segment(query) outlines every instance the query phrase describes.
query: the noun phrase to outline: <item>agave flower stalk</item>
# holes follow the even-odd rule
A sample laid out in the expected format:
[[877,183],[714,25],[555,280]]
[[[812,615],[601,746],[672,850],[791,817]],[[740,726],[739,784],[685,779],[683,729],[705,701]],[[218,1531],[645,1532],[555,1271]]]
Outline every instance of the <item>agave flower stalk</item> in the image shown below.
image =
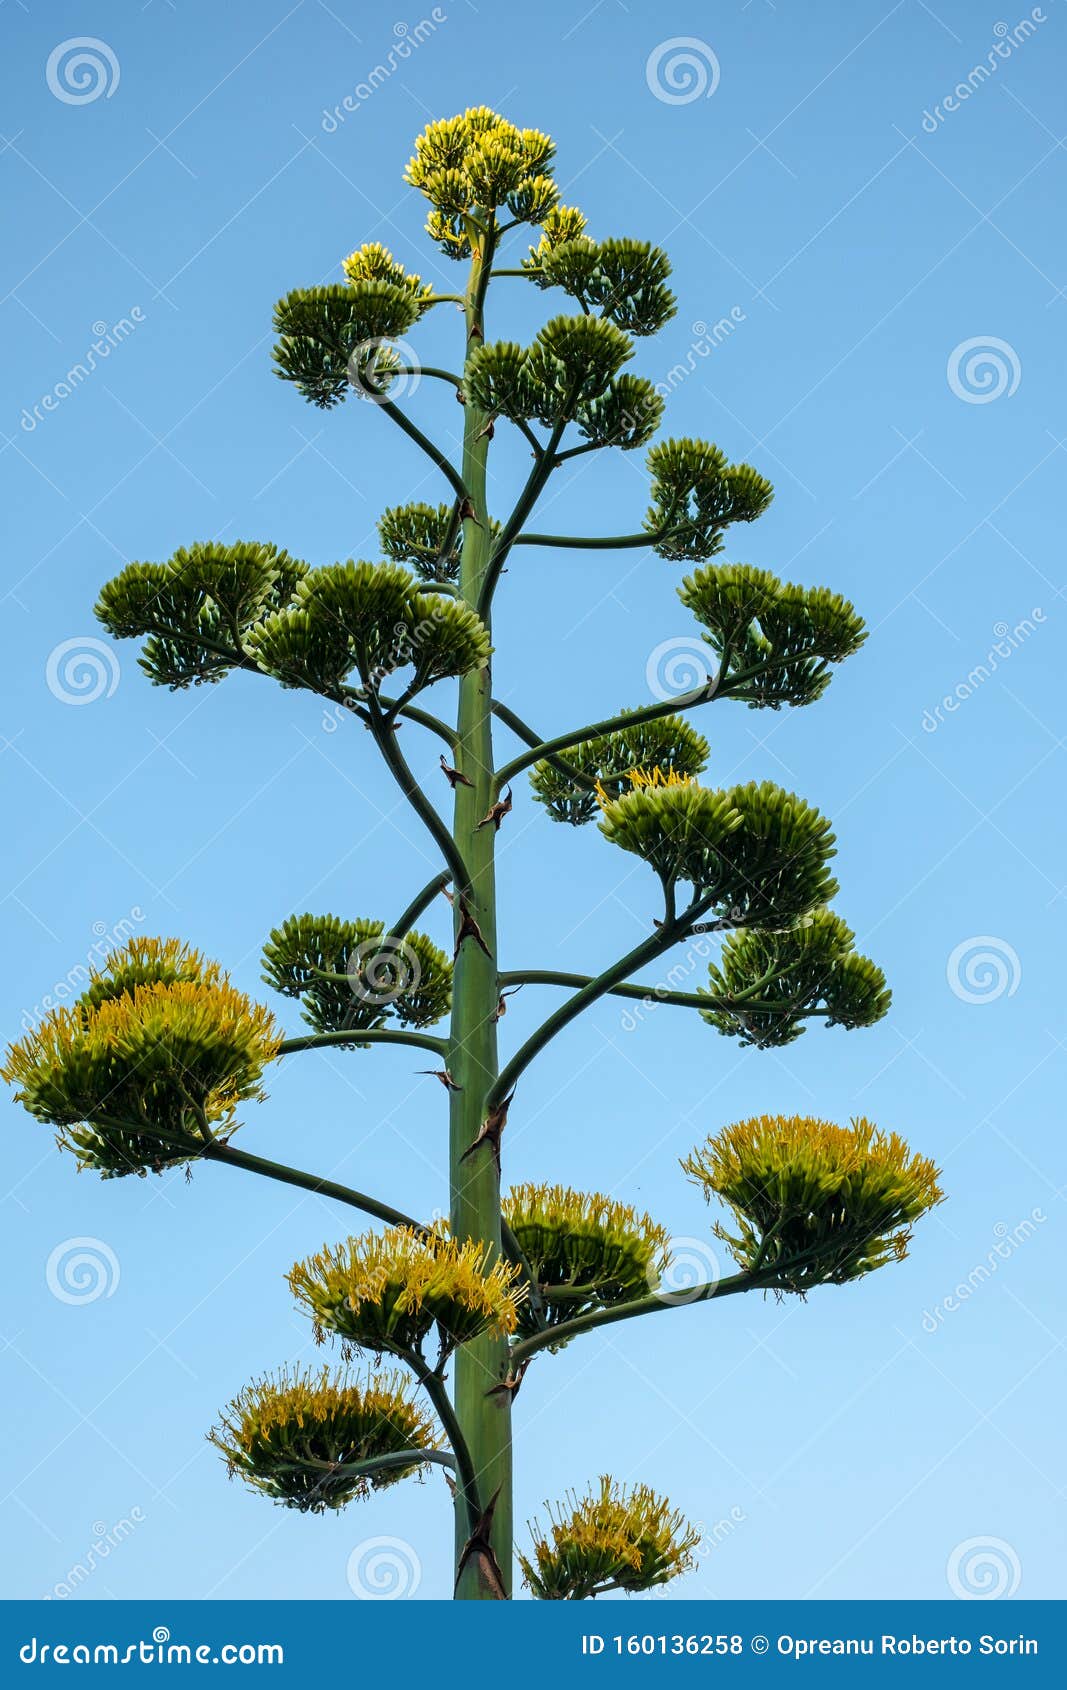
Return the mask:
[[[236,1394],[212,1435],[232,1473],[275,1502],[307,1512],[335,1509],[439,1466],[453,1478],[456,1598],[507,1599],[514,1589],[512,1424],[521,1380],[533,1362],[607,1326],[753,1291],[802,1297],[821,1285],[850,1283],[904,1255],[914,1222],[942,1198],[935,1166],[865,1120],[846,1127],[803,1117],[757,1117],[712,1134],[682,1165],[724,1215],[713,1229],[738,1270],[674,1296],[668,1229],[613,1190],[574,1192],[554,1170],[501,1196],[510,1116],[523,1110],[522,1078],[562,1031],[608,993],[696,1011],[692,1023],[763,1049],[792,1042],[814,1018],[849,1030],[875,1024],[890,1007],[885,979],[836,910],[831,822],[800,798],[766,781],[719,788],[708,775],[707,713],[728,701],[771,710],[812,705],[866,638],[861,616],[837,593],[721,556],[732,531],[765,511],[773,491],[761,473],[706,440],[658,436],[665,404],[651,381],[627,366],[676,311],[667,254],[639,239],[594,236],[579,208],[560,205],[550,137],[478,108],[427,125],[405,177],[428,202],[427,234],[445,259],[465,267],[462,287],[445,292],[371,242],[350,252],[334,285],[295,289],[275,306],[276,373],[320,409],[336,410],[354,390],[376,402],[362,409],[399,430],[402,472],[419,451],[440,479],[439,498],[391,505],[380,519],[381,558],[310,565],[269,542],[192,543],[164,562],[132,563],[102,588],[96,613],[113,637],[138,639],[147,680],[174,689],[220,682],[234,672],[314,694],[362,722],[436,857],[431,880],[373,913],[283,915],[263,946],[263,981],[301,1011],[308,1030],[287,1034],[216,965],[177,940],[135,940],[107,960],[81,997],[13,1045],[3,1071],[34,1118],[57,1128],[60,1145],[107,1178],[220,1165],[320,1193],[382,1227],[335,1241],[292,1269],[288,1283],[319,1338],[339,1340],[343,1360],[388,1355],[394,1374],[278,1370]],[[692,564],[677,591],[708,647],[711,679],[689,691],[544,733],[494,694],[493,601],[533,548],[645,549],[652,574]],[[423,1222],[389,1200],[256,1155],[238,1135],[274,1064],[328,1047],[371,1062],[379,1049],[419,1053],[428,1120],[448,1118],[448,1221]],[[615,845],[647,866],[651,907],[639,942],[595,973],[567,973],[513,954],[494,879],[497,835],[531,801],[550,823],[599,827],[607,866]],[[650,1589],[688,1570],[697,1536],[674,1507],[642,1481],[627,1490],[609,1477],[551,1509],[519,1564],[535,1597],[559,1601]],[[647,449],[648,507],[628,531],[607,535],[542,533],[534,514],[551,480],[579,455]],[[422,317],[445,302],[462,306],[455,369],[420,366],[463,403],[459,460],[428,434],[399,379]],[[519,284],[564,300],[527,346],[497,338],[496,293]],[[644,972],[697,934],[718,934],[722,952],[696,991],[648,981]],[[529,454],[529,470],[497,511],[487,501],[487,467],[495,431],[514,428]],[[521,1042],[501,1035],[509,999],[521,987],[565,992]],[[458,687],[455,720],[444,720],[426,696],[443,680]]]

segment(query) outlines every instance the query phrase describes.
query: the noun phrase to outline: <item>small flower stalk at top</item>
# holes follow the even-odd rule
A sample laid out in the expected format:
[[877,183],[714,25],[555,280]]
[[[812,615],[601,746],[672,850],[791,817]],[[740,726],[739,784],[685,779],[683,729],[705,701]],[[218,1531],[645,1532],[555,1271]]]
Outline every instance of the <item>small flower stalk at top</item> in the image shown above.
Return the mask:
[[155,1171],[193,1159],[206,1145],[228,1137],[235,1127],[238,1103],[262,1097],[263,1068],[276,1056],[282,1035],[269,1011],[235,989],[217,967],[177,940],[136,939],[110,957],[74,1006],[53,1011],[33,1032],[11,1047],[1,1076],[18,1084],[18,1099],[37,1119],[59,1127],[58,1143],[74,1152],[80,1166],[111,1177]]
[[715,1230],[745,1272],[765,1274],[769,1288],[802,1293],[823,1283],[842,1284],[858,1278],[888,1262],[905,1258],[913,1223],[944,1198],[933,1161],[914,1154],[896,1133],[886,1134],[862,1117],[845,1128],[810,1117],[761,1116],[742,1121],[714,1136],[681,1163],[709,1200],[714,1193],[731,1208],[736,1231],[717,1224]]
[[502,1261],[491,1262],[488,1247],[475,1241],[455,1241],[440,1229],[423,1235],[406,1227],[392,1227],[381,1233],[368,1233],[324,1250],[293,1268],[288,1281],[300,1306],[313,1318],[317,1329],[337,1336],[345,1343],[368,1352],[422,1357],[427,1340],[435,1330],[441,1357],[488,1330],[509,1336],[516,1330],[526,1290],[519,1282],[520,1270]]
[[[391,1485],[426,1468],[425,1454],[440,1447],[433,1424],[412,1399],[410,1383],[399,1375],[373,1375],[362,1385],[325,1369],[283,1370],[250,1383],[228,1406],[208,1437],[223,1454],[231,1474],[280,1505],[307,1513],[340,1509],[351,1501]],[[410,1463],[396,1460],[410,1453]],[[344,1471],[355,1466],[365,1471]]]
[[519,1556],[527,1583],[534,1597],[545,1600],[583,1600],[614,1591],[633,1593],[649,1590],[691,1570],[699,1534],[668,1502],[645,1485],[626,1488],[606,1476],[584,1497],[569,1496],[570,1512],[562,1504],[550,1510],[548,1527],[532,1522],[533,1557]]

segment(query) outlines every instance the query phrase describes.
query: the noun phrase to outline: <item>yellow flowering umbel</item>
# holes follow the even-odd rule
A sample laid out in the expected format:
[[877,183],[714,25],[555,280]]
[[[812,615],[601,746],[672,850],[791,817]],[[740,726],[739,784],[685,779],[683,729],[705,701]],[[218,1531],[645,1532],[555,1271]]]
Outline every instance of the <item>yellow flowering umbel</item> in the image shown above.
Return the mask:
[[[521,1249],[537,1284],[543,1319],[550,1327],[594,1308],[642,1296],[657,1285],[667,1260],[668,1231],[629,1205],[598,1193],[581,1193],[560,1185],[527,1184],[514,1187],[503,1201],[503,1214]],[[520,1306],[520,1328],[524,1333],[539,1330],[534,1311],[528,1303]]]
[[709,1200],[713,1192],[732,1209],[737,1234],[717,1224],[715,1230],[745,1271],[767,1271],[771,1288],[800,1292],[822,1283],[845,1283],[906,1254],[912,1223],[943,1199],[934,1162],[913,1154],[897,1133],[884,1133],[861,1117],[846,1128],[808,1117],[760,1116],[731,1125],[692,1153],[681,1165]]
[[[433,1425],[411,1398],[409,1383],[399,1374],[373,1375],[361,1386],[325,1369],[285,1371],[251,1382],[228,1406],[208,1436],[225,1457],[230,1473],[284,1506],[310,1513],[342,1508],[348,1502],[414,1474],[424,1465],[419,1452],[436,1450],[439,1441]],[[412,1461],[353,1473],[342,1469],[411,1451]]]
[[264,1066],[275,1057],[282,1035],[269,1010],[235,989],[220,969],[177,940],[138,939],[112,954],[73,1007],[56,1009],[9,1051],[1,1076],[18,1084],[17,1098],[37,1119],[60,1127],[59,1144],[73,1151],[81,1165],[110,1178],[190,1161],[206,1139],[226,1137],[236,1125],[235,1110],[240,1101],[264,1096],[260,1084]]
[[596,1490],[580,1498],[570,1495],[571,1512],[550,1509],[547,1530],[532,1522],[533,1559],[519,1555],[527,1584],[536,1598],[581,1600],[616,1590],[635,1592],[648,1590],[690,1570],[700,1534],[664,1499],[643,1484],[627,1489],[605,1475]]
[[347,281],[353,285],[366,281],[383,281],[410,293],[414,302],[423,308],[433,299],[433,287],[422,283],[420,275],[407,272],[402,265],[395,261],[391,252],[379,242],[366,243],[343,260],[342,269]]
[[505,221],[514,220],[541,225],[558,203],[558,189],[548,170],[556,148],[549,137],[536,129],[520,129],[484,106],[450,118],[431,122],[415,142],[415,154],[405,171],[405,180],[424,194],[432,206],[425,228],[449,258],[462,259],[471,253],[471,234],[495,225],[498,211],[506,212]]
[[490,1329],[508,1335],[515,1332],[526,1288],[517,1283],[521,1270],[502,1261],[491,1262],[488,1246],[476,1241],[455,1241],[441,1229],[425,1235],[401,1226],[352,1238],[295,1265],[287,1279],[298,1301],[312,1315],[318,1331],[328,1330],[349,1344],[375,1353],[418,1354],[435,1326],[443,1354]]

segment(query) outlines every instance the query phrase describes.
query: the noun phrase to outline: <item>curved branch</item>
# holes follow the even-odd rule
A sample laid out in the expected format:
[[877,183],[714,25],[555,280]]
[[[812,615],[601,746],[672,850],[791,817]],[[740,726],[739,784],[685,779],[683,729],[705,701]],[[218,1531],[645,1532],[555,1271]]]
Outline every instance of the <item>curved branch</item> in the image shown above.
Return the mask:
[[368,725],[386,763],[404,794],[427,828],[441,852],[457,891],[466,893],[470,886],[470,874],[459,847],[435,807],[425,795],[414,776],[397,742],[395,730],[384,722],[377,701],[368,700]]
[[414,1463],[433,1463],[455,1471],[456,1460],[450,1451],[413,1449],[408,1451],[396,1451],[352,1463],[330,1462],[310,1459],[289,1461],[277,1464],[276,1470],[283,1472],[310,1472],[321,1473],[325,1476],[368,1477],[377,1472],[408,1466]]
[[479,1497],[477,1478],[471,1453],[455,1410],[448,1393],[442,1373],[429,1368],[423,1358],[415,1351],[402,1351],[402,1358],[412,1370],[431,1402],[440,1420],[454,1455],[460,1487],[465,1502],[470,1530],[475,1528],[483,1512]]
[[[799,1006],[795,1003],[770,1003],[752,1000],[758,987],[767,982],[761,981],[737,995],[719,997],[705,993],[689,993],[663,989],[654,984],[646,986],[629,981],[609,987],[606,994],[653,1004],[664,1004],[713,1012],[776,1013],[794,1013]],[[520,970],[501,973],[498,977],[501,987],[520,984],[549,985],[582,988],[592,983],[592,976],[551,970]],[[814,1008],[803,1013],[814,1015],[829,1014],[829,1009]]]
[[672,921],[665,921],[655,932],[599,976],[591,979],[541,1024],[505,1066],[487,1093],[485,1103],[487,1112],[497,1108],[512,1091],[524,1071],[551,1039],[589,1006],[626,979],[627,975],[654,960],[687,934],[692,924],[711,907],[715,900],[715,893],[709,893],[694,901],[683,914]]
[[[567,427],[568,417],[564,414],[563,419],[556,422],[534,465],[513,509],[495,545],[487,568],[476,608],[483,620],[488,621],[494,592],[512,544],[526,518],[532,510],[555,468],[555,453]],[[572,401],[569,395],[563,406],[564,413],[569,410]]]
[[441,380],[450,384],[458,391],[462,391],[462,383],[461,378],[451,371],[438,367],[425,365],[415,366],[397,366],[393,373],[400,375],[410,375],[420,378],[424,376]]
[[379,408],[409,436],[431,460],[443,474],[461,501],[468,501],[469,494],[461,476],[447,457],[407,416],[394,402],[382,397],[375,400]]
[[440,872],[427,883],[388,930],[382,945],[388,945],[391,940],[404,938],[418,919],[451,880],[451,872],[447,870]]
[[[524,532],[517,534],[511,543],[515,545],[531,545],[556,548],[583,549],[621,549],[653,546],[665,537],[661,532],[644,532],[618,536],[597,536],[555,535]],[[579,449],[572,453],[567,453],[566,457],[574,456]]]
[[616,715],[561,734],[534,746],[502,767],[496,775],[496,786],[498,790],[530,766],[541,760],[551,760],[556,754],[617,731],[695,707],[720,695],[716,677],[697,688],[647,707]]
[[162,1144],[187,1151],[189,1161],[206,1160],[240,1168],[313,1193],[330,1197],[393,1225],[412,1229],[425,1236],[430,1230],[410,1216],[361,1192],[328,1179],[263,1158],[235,1147],[228,1141],[213,1139],[207,1142],[189,1139],[151,1125],[147,1129],[144,1122],[133,1122],[103,1116],[96,1124],[159,1139]]
[[201,1152],[202,1159],[220,1162],[233,1167],[239,1167],[316,1194],[332,1198],[362,1211],[390,1225],[406,1227],[424,1236],[429,1230],[412,1217],[372,1197],[316,1175],[312,1175],[249,1153],[233,1146],[216,1141],[210,1146],[205,1146]]
[[[327,1031],[306,1035],[298,1035],[283,1041],[278,1050],[279,1057],[310,1050],[340,1045],[356,1045],[372,1043],[389,1043],[424,1049],[442,1057],[447,1047],[444,1039],[423,1032],[383,1028],[366,1030],[354,1028]],[[323,979],[337,983],[349,981],[349,976],[322,974]]]
[[774,1274],[767,1271],[759,1274],[743,1272],[718,1281],[707,1283],[681,1295],[662,1297],[653,1292],[644,1297],[598,1309],[559,1323],[512,1346],[511,1353],[512,1367],[520,1365],[548,1346],[558,1344],[587,1331],[661,1310],[707,1301],[757,1288],[767,1288],[773,1284]]
[[[509,708],[495,698],[491,703],[492,712],[522,740],[540,754],[542,743],[540,736]],[[597,783],[594,778],[560,758],[550,756],[546,759],[559,772],[576,785],[588,791],[595,792]]]

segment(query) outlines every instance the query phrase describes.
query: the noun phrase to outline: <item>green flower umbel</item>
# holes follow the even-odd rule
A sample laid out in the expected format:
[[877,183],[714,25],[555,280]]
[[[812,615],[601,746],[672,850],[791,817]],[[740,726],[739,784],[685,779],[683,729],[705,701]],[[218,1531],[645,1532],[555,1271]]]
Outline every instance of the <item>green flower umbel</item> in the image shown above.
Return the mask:
[[536,1598],[581,1600],[619,1589],[629,1593],[648,1590],[690,1570],[699,1534],[668,1502],[643,1484],[627,1489],[604,1475],[597,1489],[580,1498],[570,1496],[571,1512],[550,1508],[547,1529],[532,1522],[533,1559],[519,1555],[527,1583]]
[[[411,1386],[401,1375],[372,1375],[363,1386],[326,1369],[281,1371],[250,1383],[228,1406],[208,1437],[225,1456],[230,1472],[281,1505],[309,1513],[341,1508],[348,1502],[414,1474],[426,1463],[419,1457],[439,1447],[435,1429],[411,1397]],[[398,1462],[395,1457],[410,1453],[411,1462]]]
[[731,1208],[737,1232],[716,1225],[715,1230],[744,1270],[768,1272],[770,1288],[801,1292],[821,1283],[845,1283],[906,1254],[913,1222],[943,1199],[934,1162],[914,1154],[896,1133],[885,1134],[861,1117],[846,1128],[808,1117],[759,1116],[737,1123],[711,1138],[681,1164],[709,1200],[713,1192]]

